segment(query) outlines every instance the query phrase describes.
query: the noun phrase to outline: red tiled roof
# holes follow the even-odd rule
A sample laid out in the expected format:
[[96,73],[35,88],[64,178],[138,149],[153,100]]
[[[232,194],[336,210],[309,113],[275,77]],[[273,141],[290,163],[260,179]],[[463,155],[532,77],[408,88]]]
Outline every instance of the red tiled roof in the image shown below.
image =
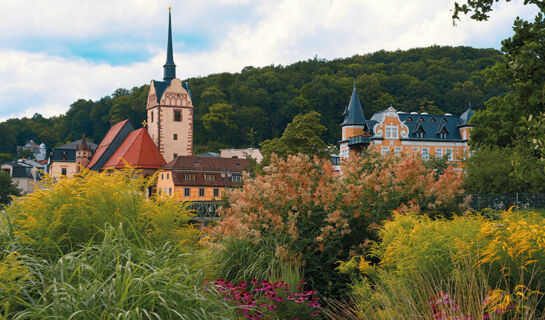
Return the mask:
[[87,168],[92,168],[101,157],[111,143],[121,130],[126,123],[127,123],[128,119],[120,122],[111,127],[110,129],[99,145],[96,149],[94,154],[91,160],[87,166]]
[[123,168],[127,164],[134,167],[141,168],[146,168],[157,169],[166,164],[166,162],[160,153],[158,149],[145,128],[141,128],[130,133],[102,168],[101,170],[117,168]]
[[180,156],[171,161],[161,169],[166,170],[180,170],[203,171],[215,171],[219,172],[223,171],[240,172],[245,168],[249,166],[249,163],[247,159],[212,157],[183,156],[182,156]]

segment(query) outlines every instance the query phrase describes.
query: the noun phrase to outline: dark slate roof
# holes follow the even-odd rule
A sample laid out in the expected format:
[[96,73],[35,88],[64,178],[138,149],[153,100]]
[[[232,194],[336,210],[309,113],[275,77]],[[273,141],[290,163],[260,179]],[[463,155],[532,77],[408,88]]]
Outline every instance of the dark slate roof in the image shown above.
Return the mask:
[[[78,145],[79,145],[82,143],[82,139],[78,139],[80,140],[77,140],[68,144],[58,147],[54,148],[56,149],[71,150],[76,150]],[[92,151],[96,150],[97,146],[97,145],[91,142],[87,141],[86,140],[86,144],[90,147]]]
[[469,122],[471,118],[473,115],[473,111],[471,108],[471,106],[469,106],[467,110],[459,117],[457,125],[458,127],[465,126],[469,125]]
[[[76,150],[78,146],[82,143],[82,139],[70,143],[56,148],[51,152],[50,161],[58,161],[75,162]],[[87,146],[91,149],[92,152],[96,151],[97,145],[92,142],[86,141]],[[62,155],[65,154],[65,157]]]
[[348,125],[364,125],[365,121],[363,110],[357,92],[356,87],[354,86],[351,98],[349,103],[344,112],[345,118],[341,126]]
[[[399,119],[409,127],[409,134],[408,139],[417,140],[463,140],[457,127],[458,117],[454,115],[438,115],[416,114],[398,113]],[[424,138],[417,138],[416,133],[420,126],[424,131]],[[447,130],[447,135],[445,139],[440,139],[440,133],[443,128]],[[413,121],[407,121],[410,117]]]
[[[15,162],[11,162],[7,163],[2,163],[2,165],[8,165],[12,168],[11,175],[12,173],[12,178],[23,178],[34,179],[32,172],[33,166],[27,164]],[[37,180],[41,180],[42,176],[38,171],[36,177]]]

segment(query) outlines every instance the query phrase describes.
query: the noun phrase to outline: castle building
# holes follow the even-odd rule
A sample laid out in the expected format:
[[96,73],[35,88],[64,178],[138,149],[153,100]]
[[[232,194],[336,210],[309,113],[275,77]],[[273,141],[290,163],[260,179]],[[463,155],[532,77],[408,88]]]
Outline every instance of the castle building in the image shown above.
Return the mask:
[[151,80],[147,104],[147,118],[148,130],[155,144],[166,161],[170,161],[174,159],[178,156],[193,156],[193,105],[188,83],[183,83],[180,79],[176,78],[176,66],[174,62],[173,55],[171,23],[171,13],[169,8],[168,42],[166,63],[163,67],[164,71],[163,81]]
[[33,140],[29,140],[24,146],[17,146],[17,152],[19,153],[25,150],[29,150],[32,151],[36,160],[41,161],[45,160],[47,158],[46,149],[46,145],[43,143],[39,144],[41,145],[36,144]]
[[374,148],[383,154],[390,152],[397,153],[413,151],[421,153],[423,159],[446,156],[449,162],[453,163],[464,160],[469,154],[468,142],[472,126],[469,121],[473,113],[471,106],[460,116],[453,115],[448,113],[441,115],[431,115],[427,113],[408,112],[396,111],[391,105],[388,109],[375,113],[368,121],[365,117],[355,86],[354,87],[350,101],[344,112],[344,120],[341,125],[342,139],[339,143],[341,158],[348,158],[352,152],[360,153],[367,148]]
[[77,173],[82,169],[80,168],[85,168],[91,159],[92,155],[92,151],[88,144],[87,145],[85,134],[84,134],[81,140],[81,144],[77,145],[76,148],[76,173]]

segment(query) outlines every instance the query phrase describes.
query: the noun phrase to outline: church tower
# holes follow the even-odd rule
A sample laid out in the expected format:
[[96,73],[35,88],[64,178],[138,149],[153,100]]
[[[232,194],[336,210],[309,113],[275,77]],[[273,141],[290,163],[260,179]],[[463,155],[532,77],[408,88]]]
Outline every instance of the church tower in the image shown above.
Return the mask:
[[164,66],[164,74],[163,81],[151,81],[147,104],[147,119],[148,131],[164,159],[168,162],[174,159],[178,156],[184,156],[193,155],[193,108],[190,90],[187,82],[183,84],[180,79],[176,78],[176,66],[173,59],[173,54],[171,20],[171,8],[169,7],[168,41],[166,62]]

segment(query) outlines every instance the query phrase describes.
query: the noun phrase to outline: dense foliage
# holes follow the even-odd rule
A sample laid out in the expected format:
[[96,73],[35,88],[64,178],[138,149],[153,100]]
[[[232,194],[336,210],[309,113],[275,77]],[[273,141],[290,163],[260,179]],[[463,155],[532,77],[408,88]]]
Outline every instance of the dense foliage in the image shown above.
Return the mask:
[[[369,118],[374,112],[387,108],[390,103],[397,109],[407,111],[449,112],[457,115],[465,110],[469,102],[478,107],[491,97],[504,92],[503,87],[485,86],[486,79],[482,71],[503,59],[497,50],[462,47],[434,47],[391,52],[379,51],[375,53],[328,61],[316,58],[287,66],[247,67],[237,74],[224,73],[188,79],[196,108],[194,116],[195,144],[197,152],[208,150],[216,152],[218,147],[257,147],[259,142],[280,136],[285,127],[297,114],[315,111],[322,115],[321,122],[326,128],[321,137],[326,143],[335,144],[340,138],[339,125],[355,79],[365,113]],[[49,148],[79,139],[84,134],[98,144],[111,125],[128,117],[138,126],[144,120],[148,86],[144,85],[130,90],[118,89],[111,95],[95,101],[79,100],[73,103],[65,115],[45,119],[37,113],[33,118],[11,119],[0,124],[0,152],[16,154],[15,145],[23,145],[29,138],[39,143],[44,142]]]
[[542,249],[545,238],[544,217],[534,212],[507,211],[494,220],[477,215],[457,216],[450,220],[443,219],[433,220],[425,216],[412,214],[394,214],[392,221],[386,222],[380,233],[380,242],[374,244],[371,257],[380,259],[380,264],[371,266],[367,257],[359,257],[341,265],[341,270],[345,272],[355,268],[364,275],[353,290],[360,298],[358,305],[361,319],[413,319],[418,318],[441,319],[541,319],[545,313],[542,291],[545,268],[545,256]]
[[[304,267],[304,278],[319,292],[329,296],[338,294],[344,291],[349,278],[334,271],[335,262],[363,252],[376,237],[376,228],[396,209],[403,211],[410,210],[432,215],[449,213],[458,209],[454,199],[461,193],[462,177],[451,167],[438,176],[434,170],[426,167],[420,155],[411,153],[398,156],[391,155],[386,158],[372,152],[364,157],[353,156],[342,165],[343,176],[334,173],[329,162],[303,155],[289,156],[284,160],[273,156],[269,167],[265,167],[265,173],[254,178],[246,177],[243,188],[228,195],[229,207],[224,210],[222,219],[214,230],[229,241],[233,238],[252,242],[257,249],[248,248],[243,242],[237,246],[247,252],[259,252],[269,259],[259,267],[266,271],[270,264],[285,264]],[[227,254],[230,265],[225,267],[227,280],[250,280],[240,278],[240,269],[247,267],[246,261],[251,260],[243,254],[235,259],[232,244],[226,247],[232,251]],[[228,276],[238,276],[234,279]]]
[[14,196],[20,196],[20,190],[12,179],[9,174],[0,169],[0,209],[1,206],[9,203]]

